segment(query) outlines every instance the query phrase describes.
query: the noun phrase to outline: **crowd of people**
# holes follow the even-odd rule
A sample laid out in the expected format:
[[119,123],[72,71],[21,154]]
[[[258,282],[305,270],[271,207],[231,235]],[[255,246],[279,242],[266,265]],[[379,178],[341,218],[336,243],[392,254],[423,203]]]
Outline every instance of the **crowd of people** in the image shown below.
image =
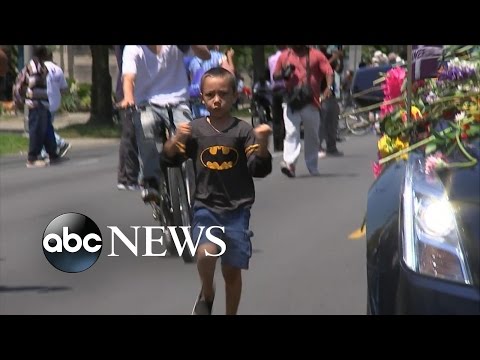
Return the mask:
[[[237,103],[242,84],[235,65],[233,48],[221,53],[219,45],[116,45],[115,49],[119,70],[115,100],[119,109],[136,108],[133,112],[122,111],[122,135],[120,144],[117,188],[121,190],[141,190],[141,199],[145,202],[160,202],[161,168],[159,158],[164,158],[174,163],[190,158],[194,161],[196,190],[194,198],[192,227],[193,239],[200,239],[197,251],[197,266],[201,284],[200,293],[195,303],[194,314],[211,314],[215,295],[214,276],[216,257],[205,256],[220,250],[201,233],[202,227],[226,226],[228,230],[224,239],[228,248],[222,256],[222,273],[225,281],[227,314],[237,314],[242,286],[241,270],[248,268],[252,250],[249,232],[250,209],[255,201],[253,177],[265,177],[272,172],[272,157],[268,149],[269,136],[273,133],[274,150],[284,152],[280,167],[281,172],[292,179],[296,176],[296,167],[302,148],[301,135],[303,125],[305,163],[311,176],[319,175],[319,157],[344,155],[337,148],[337,129],[339,110],[337,97],[339,84],[335,83],[335,73],[343,72],[343,53],[341,49],[322,46],[318,49],[307,45],[277,45],[277,52],[268,57],[268,70],[259,76],[253,87],[252,101],[260,102],[267,110],[267,123],[254,127],[231,114]],[[71,146],[55,134],[52,123],[60,102],[61,94],[69,89],[62,71],[53,61],[45,46],[35,48],[34,56],[20,73],[14,88],[15,100],[28,106],[30,140],[27,167],[41,167],[60,161]],[[229,166],[207,166],[200,155],[208,149],[232,149],[236,156]],[[157,128],[172,117],[176,130],[174,137],[163,143]]]

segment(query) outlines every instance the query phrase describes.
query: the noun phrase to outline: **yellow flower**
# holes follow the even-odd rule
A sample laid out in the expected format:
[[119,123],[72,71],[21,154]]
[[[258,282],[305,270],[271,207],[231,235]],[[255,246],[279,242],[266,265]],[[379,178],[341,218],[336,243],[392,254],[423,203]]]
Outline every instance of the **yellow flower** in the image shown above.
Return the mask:
[[418,120],[423,118],[422,114],[420,110],[420,109],[415,106],[412,106],[411,109],[411,116],[413,120]]
[[382,158],[387,156],[392,153],[393,153],[392,140],[388,135],[384,135],[378,140],[377,144],[380,155]]
[[[397,152],[409,147],[409,145],[408,141],[401,141],[403,140],[399,137],[398,136],[395,140],[394,146],[395,148],[395,152]],[[407,159],[408,157],[408,153],[404,153],[406,154],[401,155],[402,160],[403,159]]]

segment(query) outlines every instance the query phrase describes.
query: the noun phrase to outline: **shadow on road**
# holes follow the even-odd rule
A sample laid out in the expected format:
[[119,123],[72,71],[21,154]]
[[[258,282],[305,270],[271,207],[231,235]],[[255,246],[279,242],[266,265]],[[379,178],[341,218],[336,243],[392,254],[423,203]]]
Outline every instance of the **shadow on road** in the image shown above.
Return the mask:
[[46,293],[54,291],[64,291],[73,289],[71,287],[63,286],[0,286],[0,293],[7,292],[24,292],[29,291],[42,293]]
[[302,174],[295,177],[296,178],[310,178],[314,177],[323,178],[342,177],[357,177],[360,175],[356,173],[320,173],[319,175],[313,176],[309,174]]

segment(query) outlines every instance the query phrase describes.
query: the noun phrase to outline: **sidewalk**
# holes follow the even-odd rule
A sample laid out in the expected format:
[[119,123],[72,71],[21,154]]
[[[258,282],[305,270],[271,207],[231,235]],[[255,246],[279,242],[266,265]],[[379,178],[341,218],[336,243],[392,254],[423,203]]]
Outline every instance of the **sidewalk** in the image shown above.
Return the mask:
[[[59,129],[75,124],[84,124],[89,120],[90,113],[86,112],[82,113],[67,113],[59,114],[55,117],[54,121],[54,125],[55,129]],[[24,133],[24,114],[19,114],[16,116],[0,116],[0,132],[9,132]]]
[[[55,117],[53,125],[56,130],[61,129],[74,124],[84,124],[88,121],[90,114],[88,113],[63,113],[65,114],[60,114]],[[99,138],[80,137],[76,138],[65,138],[71,144],[73,148],[80,148],[85,147],[90,148],[93,146],[116,144],[120,143],[120,139],[112,138]],[[14,117],[12,116],[0,116],[0,132],[7,132],[20,134],[24,134],[24,118],[22,113]],[[26,155],[21,153],[18,155]]]

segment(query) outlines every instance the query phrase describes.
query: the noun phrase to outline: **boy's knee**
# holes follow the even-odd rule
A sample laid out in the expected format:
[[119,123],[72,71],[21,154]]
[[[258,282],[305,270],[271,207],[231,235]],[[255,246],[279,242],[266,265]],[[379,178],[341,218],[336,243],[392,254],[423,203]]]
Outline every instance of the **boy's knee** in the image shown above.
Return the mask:
[[205,260],[210,260],[214,262],[216,261],[217,257],[211,255],[215,255],[219,253],[219,249],[217,245],[208,242],[203,244],[199,245],[197,249],[197,261],[200,260],[207,261]]
[[224,279],[227,284],[236,282],[241,281],[241,269],[236,267],[231,266],[223,263],[222,268],[222,272]]

